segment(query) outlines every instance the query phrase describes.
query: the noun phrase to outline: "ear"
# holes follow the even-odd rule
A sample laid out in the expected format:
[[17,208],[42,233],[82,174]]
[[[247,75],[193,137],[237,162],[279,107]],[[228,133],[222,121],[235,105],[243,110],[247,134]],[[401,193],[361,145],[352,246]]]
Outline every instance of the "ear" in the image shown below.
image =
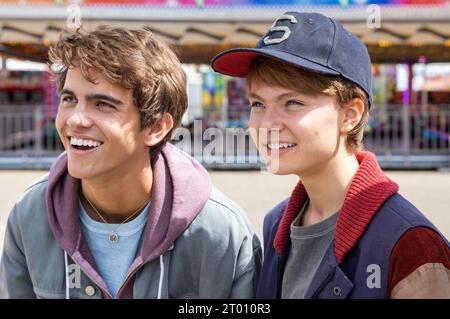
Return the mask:
[[347,133],[351,131],[360,121],[364,112],[364,107],[365,109],[364,102],[358,98],[354,98],[347,104],[343,108],[343,115],[341,125],[341,133]]
[[159,120],[151,126],[143,130],[144,138],[144,142],[147,146],[151,147],[156,145],[163,140],[168,133],[172,130],[173,126],[173,119],[170,113],[164,113],[160,120]]

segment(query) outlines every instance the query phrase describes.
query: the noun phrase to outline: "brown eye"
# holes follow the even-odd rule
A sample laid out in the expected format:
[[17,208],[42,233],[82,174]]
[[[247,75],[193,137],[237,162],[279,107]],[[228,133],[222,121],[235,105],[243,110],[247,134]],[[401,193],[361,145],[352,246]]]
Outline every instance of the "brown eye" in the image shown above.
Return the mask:
[[301,106],[305,105],[300,101],[294,100],[289,100],[288,102],[287,100],[286,106]]
[[115,109],[115,106],[114,106],[110,104],[105,102],[100,101],[96,103],[96,106],[102,108],[111,108]]
[[61,102],[64,103],[74,103],[75,101],[75,99],[71,96],[62,96],[61,98]]

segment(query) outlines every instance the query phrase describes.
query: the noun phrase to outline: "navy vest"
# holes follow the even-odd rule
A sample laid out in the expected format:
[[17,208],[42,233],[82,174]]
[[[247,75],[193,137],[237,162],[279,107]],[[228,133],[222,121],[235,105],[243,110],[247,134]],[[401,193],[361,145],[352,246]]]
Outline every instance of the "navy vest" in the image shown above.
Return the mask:
[[[389,262],[391,253],[400,237],[408,230],[415,227],[429,227],[441,236],[448,245],[448,241],[420,211],[400,195],[396,193],[386,200],[377,212],[360,239],[346,256],[341,264],[337,263],[334,252],[334,240],[331,244],[322,260],[306,294],[305,298],[334,298],[338,299],[349,298],[386,298],[388,290],[388,280]],[[264,262],[261,272],[256,294],[256,298],[280,298],[283,273],[290,247],[290,239],[279,257],[273,246],[273,241],[282,215],[287,204],[286,200],[273,209],[267,216],[264,224],[265,248]]]

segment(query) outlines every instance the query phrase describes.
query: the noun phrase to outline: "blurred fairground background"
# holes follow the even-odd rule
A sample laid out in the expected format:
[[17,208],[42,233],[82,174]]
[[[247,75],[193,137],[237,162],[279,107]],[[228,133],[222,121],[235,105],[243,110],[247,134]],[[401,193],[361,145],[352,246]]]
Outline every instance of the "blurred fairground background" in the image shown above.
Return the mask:
[[[227,172],[212,172],[212,176],[221,176],[224,187],[236,192],[236,200],[244,207],[246,202],[254,200],[253,212],[260,214],[256,222],[259,226],[264,210],[289,193],[294,179],[287,183],[271,183],[272,188],[280,189],[280,193],[264,191],[264,199],[257,195],[265,183],[255,171],[262,165],[246,132],[249,110],[244,80],[215,74],[209,66],[210,59],[221,50],[236,47],[252,47],[276,18],[288,10],[322,13],[338,20],[350,31],[356,34],[367,45],[373,64],[375,102],[364,142],[366,149],[375,152],[382,167],[386,169],[415,171],[390,172],[402,179],[403,186],[411,190],[411,200],[421,208],[435,210],[437,224],[446,226],[447,237],[450,232],[450,183],[450,142],[450,0],[279,0],[75,0],[0,0],[0,169],[47,169],[62,150],[54,125],[58,102],[55,85],[47,72],[46,59],[49,46],[57,40],[61,30],[81,26],[88,30],[104,24],[134,28],[146,27],[159,39],[172,45],[181,59],[188,77],[189,108],[183,120],[183,126],[191,132],[201,135],[210,128],[219,129],[233,138],[224,138],[221,146],[215,149],[213,157],[203,152],[205,138],[188,150],[210,169],[227,169]],[[23,176],[27,183],[34,173],[0,173],[0,194],[16,182],[14,176]],[[17,193],[12,193],[2,210],[10,209]],[[253,182],[240,191],[235,185],[246,179]],[[259,207],[258,203],[268,200],[267,206]],[[174,142],[179,146],[191,141]],[[230,160],[223,160],[229,154],[233,154]]]
[[[320,12],[337,19],[349,30],[359,36],[367,46],[373,63],[375,101],[365,139],[366,148],[376,153],[382,166],[386,168],[450,168],[450,0],[318,0],[282,0],[278,1],[258,0],[76,0],[0,0],[0,168],[48,168],[62,149],[54,127],[58,101],[54,83],[46,71],[46,57],[49,46],[58,39],[61,30],[81,26],[88,30],[102,24],[123,26],[132,28],[145,27],[153,32],[154,36],[171,44],[179,55],[189,79],[189,109],[183,121],[185,127],[200,134],[211,127],[223,129],[225,134],[245,135],[249,109],[244,90],[244,80],[215,74],[207,64],[213,56],[224,49],[240,46],[254,46],[257,40],[280,14],[289,10]],[[251,142],[245,138],[223,138],[223,147],[218,148],[214,158],[204,158],[201,144],[190,149],[191,153],[207,166],[213,168],[257,168],[261,163],[249,149]],[[223,161],[224,156],[233,152],[240,160]],[[194,120],[202,120],[201,124],[194,126]],[[241,128],[226,132],[224,128]]]

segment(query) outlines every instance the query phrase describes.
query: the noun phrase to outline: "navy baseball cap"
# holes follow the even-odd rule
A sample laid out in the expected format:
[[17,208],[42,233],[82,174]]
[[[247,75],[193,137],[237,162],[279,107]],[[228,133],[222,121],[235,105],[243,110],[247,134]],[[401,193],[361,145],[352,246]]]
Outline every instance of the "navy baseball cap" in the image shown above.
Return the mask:
[[270,28],[259,40],[255,48],[236,48],[225,51],[212,58],[211,66],[215,72],[236,77],[245,77],[254,59],[259,56],[263,56],[276,59],[298,67],[323,74],[343,77],[356,84],[364,90],[368,97],[370,107],[373,101],[372,83],[372,72],[371,61],[366,47],[358,37],[344,29],[340,23],[321,14],[315,13],[286,12],[274,22]]

